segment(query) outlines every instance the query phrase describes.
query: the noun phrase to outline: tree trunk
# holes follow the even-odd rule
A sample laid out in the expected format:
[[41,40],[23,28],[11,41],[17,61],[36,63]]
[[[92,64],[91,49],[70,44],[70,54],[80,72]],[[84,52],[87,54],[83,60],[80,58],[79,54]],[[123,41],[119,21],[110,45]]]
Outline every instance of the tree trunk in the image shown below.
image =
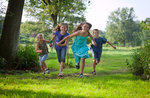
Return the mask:
[[57,24],[57,14],[51,14],[51,15],[53,26],[54,29]]
[[4,22],[2,31],[2,35],[0,41],[0,56],[5,58],[8,62],[12,62],[15,59],[17,50],[19,35],[20,26],[21,22],[22,15],[24,3],[24,0],[9,0],[8,5],[8,6]]

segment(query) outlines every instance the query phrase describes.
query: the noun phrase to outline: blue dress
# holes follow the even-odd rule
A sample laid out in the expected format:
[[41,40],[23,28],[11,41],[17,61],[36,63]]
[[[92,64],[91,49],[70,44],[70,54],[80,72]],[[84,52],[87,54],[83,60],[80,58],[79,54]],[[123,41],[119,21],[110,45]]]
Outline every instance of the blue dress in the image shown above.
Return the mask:
[[78,63],[79,63],[81,57],[82,58],[86,58],[84,59],[89,58],[88,49],[89,51],[89,49],[86,42],[87,42],[87,40],[88,36],[84,37],[80,36],[80,32],[79,31],[79,36],[76,36],[74,41],[72,47],[73,54],[75,58],[75,62]]

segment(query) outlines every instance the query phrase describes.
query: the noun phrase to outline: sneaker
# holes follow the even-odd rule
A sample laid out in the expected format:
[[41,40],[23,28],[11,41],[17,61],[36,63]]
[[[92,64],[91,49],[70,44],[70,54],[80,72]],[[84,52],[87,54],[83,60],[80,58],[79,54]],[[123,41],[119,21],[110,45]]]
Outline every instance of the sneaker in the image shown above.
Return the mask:
[[80,69],[80,66],[78,62],[76,65],[76,69]]
[[63,76],[63,73],[60,72],[58,76],[61,77]]
[[80,78],[83,78],[83,74],[80,74]]
[[48,74],[51,72],[49,71],[51,70],[47,69],[44,71]]
[[96,75],[96,72],[94,71],[91,73],[94,75]]

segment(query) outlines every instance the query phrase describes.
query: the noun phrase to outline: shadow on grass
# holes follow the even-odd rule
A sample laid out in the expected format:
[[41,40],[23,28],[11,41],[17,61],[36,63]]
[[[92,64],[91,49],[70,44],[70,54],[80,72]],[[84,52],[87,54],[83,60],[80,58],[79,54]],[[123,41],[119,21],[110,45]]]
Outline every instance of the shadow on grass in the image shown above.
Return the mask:
[[77,98],[75,97],[80,98],[84,98],[84,96],[80,96],[68,95],[60,93],[61,94],[57,93],[53,93],[45,91],[43,91],[35,92],[31,90],[25,91],[27,90],[9,90],[0,88],[0,97],[7,97],[12,98],[13,96],[13,98],[17,97],[20,98],[18,97],[29,98]]

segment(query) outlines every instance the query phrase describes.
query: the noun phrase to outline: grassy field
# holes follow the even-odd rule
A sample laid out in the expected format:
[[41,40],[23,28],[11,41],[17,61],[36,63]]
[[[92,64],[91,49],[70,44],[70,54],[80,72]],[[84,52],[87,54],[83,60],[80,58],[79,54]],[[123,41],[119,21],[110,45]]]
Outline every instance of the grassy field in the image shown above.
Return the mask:
[[[50,74],[42,75],[40,71],[40,73],[31,73],[33,72],[24,73],[4,74],[0,74],[0,98],[34,98],[54,98],[52,97],[61,98],[77,98],[75,97],[83,98],[87,97],[94,98],[144,98],[150,98],[150,81],[146,81],[139,79],[141,78],[133,75],[132,74],[132,73],[128,71],[126,64],[126,59],[131,59],[131,55],[133,51],[133,48],[119,48],[116,50],[111,49],[113,48],[106,48],[108,47],[104,48],[103,54],[101,59],[101,63],[97,65],[96,72],[97,70],[97,75],[92,75],[92,61],[91,52],[89,52],[90,56],[90,58],[86,59],[86,66],[84,70],[84,76],[83,78],[79,78],[79,74],[80,70],[75,69],[74,66],[74,59],[72,54],[69,55],[70,59],[69,60],[70,65],[74,67],[69,68],[71,67],[68,66],[64,71],[64,77],[59,77],[57,76],[59,72],[59,65],[57,61],[55,51],[51,51],[49,55],[49,59],[46,62],[51,71],[51,73]],[[68,52],[71,53],[71,51]]]

